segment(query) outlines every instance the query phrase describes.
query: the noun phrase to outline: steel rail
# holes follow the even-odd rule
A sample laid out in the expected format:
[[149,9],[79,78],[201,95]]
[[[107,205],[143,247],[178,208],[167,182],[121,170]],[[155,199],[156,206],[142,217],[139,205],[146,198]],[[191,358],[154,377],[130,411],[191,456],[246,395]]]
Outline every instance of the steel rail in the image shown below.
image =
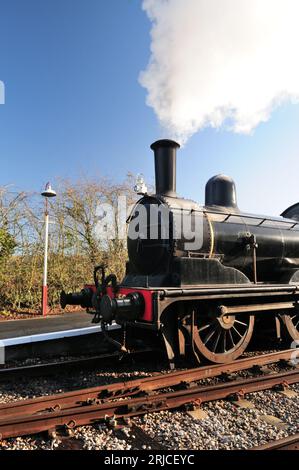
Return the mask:
[[283,361],[289,361],[296,350],[290,349],[288,350],[241,359],[229,364],[213,365],[201,367],[193,369],[176,371],[165,374],[159,374],[154,376],[106,385],[83,389],[25,400],[21,400],[0,405],[0,417],[10,416],[27,413],[38,412],[69,407],[81,406],[82,401],[88,401],[115,397],[116,398],[133,396],[139,393],[152,391],[167,387],[180,385],[182,382],[186,384],[208,378],[218,377],[222,374],[229,374],[243,370],[265,366]]
[[132,397],[115,400],[109,400],[96,404],[81,403],[81,407],[64,409],[45,413],[21,414],[21,415],[0,420],[0,438],[4,438],[29,435],[51,430],[61,427],[70,428],[80,425],[90,425],[102,420],[115,422],[119,419],[127,420],[132,417],[152,412],[179,408],[183,405],[195,403],[199,405],[204,402],[227,398],[234,394],[245,394],[265,390],[286,382],[290,385],[299,381],[299,370],[296,370],[247,379],[243,379],[210,386],[194,386],[187,389],[133,398]]
[[56,374],[62,371],[69,369],[81,367],[81,366],[85,368],[94,367],[99,364],[99,361],[105,359],[118,359],[122,355],[116,351],[112,353],[108,353],[96,356],[82,358],[78,358],[65,361],[54,362],[47,362],[45,363],[11,367],[0,368],[0,381],[2,382],[11,378],[49,375]]
[[[54,362],[48,362],[39,364],[35,364],[23,366],[5,367],[0,368],[0,382],[13,378],[14,379],[20,377],[40,377],[46,375],[57,375],[57,374],[67,370],[77,369],[81,367],[85,369],[91,369],[100,365],[107,367],[107,363],[101,365],[101,361],[106,360],[117,361],[124,357],[137,356],[151,352],[156,352],[159,350],[152,348],[146,348],[144,349],[130,352],[130,355],[126,355],[122,352],[118,351],[109,352],[93,356],[81,358],[77,358],[64,361]],[[108,366],[112,366],[110,362]]]
[[256,451],[265,450],[299,450],[299,433],[288,437],[273,441],[271,441],[266,444],[254,447],[248,450],[258,450]]
[[294,353],[294,349],[241,359],[230,364],[214,365],[207,366],[194,369],[177,371],[166,374],[159,374],[155,376],[138,379],[106,385],[84,389],[58,394],[0,405],[0,416],[5,416],[22,412],[27,410],[39,412],[57,407],[72,406],[80,405],[83,400],[90,400],[99,398],[116,397],[124,397],[146,391],[151,391],[180,384],[182,382],[188,383],[218,376],[222,374],[228,374],[254,367],[264,366],[282,361],[289,361]]

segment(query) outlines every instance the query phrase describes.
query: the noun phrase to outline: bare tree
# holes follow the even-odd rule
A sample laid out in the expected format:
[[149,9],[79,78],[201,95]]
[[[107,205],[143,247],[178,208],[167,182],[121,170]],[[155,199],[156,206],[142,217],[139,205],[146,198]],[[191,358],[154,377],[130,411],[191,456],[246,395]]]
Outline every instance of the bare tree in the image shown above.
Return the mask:
[[[129,175],[124,182],[116,183],[104,178],[93,179],[82,176],[79,181],[60,180],[56,182],[57,197],[50,205],[49,267],[49,297],[51,306],[57,305],[61,289],[78,290],[86,282],[92,282],[93,265],[104,263],[110,272],[115,272],[120,280],[124,273],[126,257],[126,244],[124,239],[120,238],[118,223],[118,197],[126,197],[128,206],[137,198],[133,190],[133,176]],[[0,303],[2,307],[36,309],[40,306],[44,239],[43,202],[38,194],[13,191],[3,187],[0,191]],[[98,208],[107,203],[113,208],[114,235],[105,240],[100,238],[96,228],[102,216]]]

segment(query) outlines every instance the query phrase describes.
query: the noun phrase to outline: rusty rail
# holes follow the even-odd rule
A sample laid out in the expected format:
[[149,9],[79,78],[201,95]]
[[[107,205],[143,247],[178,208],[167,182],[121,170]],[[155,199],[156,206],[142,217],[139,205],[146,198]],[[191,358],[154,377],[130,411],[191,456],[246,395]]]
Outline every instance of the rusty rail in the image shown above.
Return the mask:
[[55,362],[55,361],[29,365],[23,366],[6,367],[0,368],[0,381],[2,382],[8,380],[12,378],[14,379],[18,377],[30,377],[56,374],[63,371],[71,369],[76,369],[80,367],[88,368],[92,368],[99,365],[99,361],[106,359],[119,359],[120,355],[118,352],[109,354],[109,353],[91,357],[85,358],[79,358],[63,361]]
[[2,404],[0,404],[0,417],[12,416],[14,415],[58,409],[69,407],[81,406],[82,401],[132,396],[142,392],[148,392],[157,390],[168,387],[175,386],[183,382],[187,384],[193,382],[208,378],[218,377],[222,374],[228,374],[252,368],[256,369],[261,366],[278,363],[281,361],[289,361],[295,349],[287,350],[253,357],[249,357],[235,361],[231,364],[206,366],[193,369],[177,371],[144,378],[84,389],[74,390],[70,392],[56,394],[37,398]]
[[1,438],[13,437],[33,434],[61,427],[69,429],[79,425],[89,425],[104,420],[109,422],[121,419],[126,421],[131,417],[145,414],[150,412],[174,409],[189,403],[201,403],[214,400],[227,398],[233,394],[240,394],[250,393],[267,389],[286,381],[290,384],[295,383],[299,381],[299,371],[291,371],[283,373],[248,379],[238,380],[231,382],[206,387],[200,386],[191,387],[186,390],[181,390],[162,394],[125,399],[114,401],[110,400],[99,404],[88,404],[88,402],[82,403],[80,407],[75,408],[71,408],[45,413],[37,413],[9,418],[5,420],[0,420],[0,432]]
[[250,450],[299,450],[299,433],[294,435],[285,438],[274,441],[272,441],[266,444],[251,448]]
[[[0,367],[0,382],[2,382],[20,377],[38,377],[50,375],[56,375],[63,372],[73,370],[77,370],[82,367],[86,370],[101,366],[105,367],[113,365],[113,366],[123,358],[128,357],[119,351],[114,352],[109,352],[93,356],[81,358],[69,359],[65,361],[55,361],[38,364],[27,365],[23,366]],[[158,352],[158,349],[149,348],[145,348],[142,350],[131,351],[130,356],[136,357],[145,354]]]
[[[299,372],[297,368],[283,372],[220,383],[210,386],[197,385],[194,381],[221,374],[225,371],[242,370],[242,369],[230,369],[237,363],[224,366],[213,366],[209,368],[184,371],[122,383],[113,384],[107,387],[98,387],[91,389],[85,389],[57,395],[2,405],[0,409],[0,434],[2,438],[12,437],[32,434],[60,427],[69,428],[79,425],[92,424],[101,420],[113,422],[118,419],[127,420],[131,417],[144,414],[153,411],[159,411],[173,409],[191,403],[197,404],[218,399],[227,398],[233,394],[242,395],[271,388],[276,385],[288,383],[292,384],[299,381]],[[153,390],[160,390],[172,384],[179,387],[179,389],[164,393],[152,393]],[[263,355],[258,358],[248,358],[238,362],[243,362],[243,369],[255,360],[255,363],[262,361]],[[264,364],[277,362],[279,353],[275,353],[265,358]]]

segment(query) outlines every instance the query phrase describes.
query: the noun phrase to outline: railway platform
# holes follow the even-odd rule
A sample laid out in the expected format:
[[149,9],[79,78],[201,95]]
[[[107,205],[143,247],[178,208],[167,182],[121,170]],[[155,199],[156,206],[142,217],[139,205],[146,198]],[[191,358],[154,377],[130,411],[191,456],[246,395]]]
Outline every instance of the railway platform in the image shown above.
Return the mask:
[[[18,320],[6,320],[0,322],[0,346],[5,349],[5,361],[29,358],[39,356],[53,356],[61,354],[69,354],[81,352],[82,354],[90,352],[98,352],[102,349],[101,332],[101,326],[90,323],[93,317],[85,312],[78,312],[59,315]],[[109,325],[109,331],[119,329],[119,325]]]

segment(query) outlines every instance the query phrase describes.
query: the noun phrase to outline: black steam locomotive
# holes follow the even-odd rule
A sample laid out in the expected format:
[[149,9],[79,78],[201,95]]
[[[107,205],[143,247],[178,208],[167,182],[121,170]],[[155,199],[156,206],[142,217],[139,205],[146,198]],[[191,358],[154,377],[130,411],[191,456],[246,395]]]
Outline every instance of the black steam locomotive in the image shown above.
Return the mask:
[[[206,185],[205,205],[201,206],[196,202],[179,197],[176,192],[176,152],[180,145],[170,140],[160,140],[151,145],[155,155],[156,195],[143,194],[135,206],[128,220],[128,260],[125,277],[120,284],[113,273],[106,277],[102,266],[95,268],[95,284],[86,286],[80,293],[62,294],[61,304],[81,305],[95,313],[95,321],[100,321],[104,327],[113,322],[120,324],[125,331],[130,330],[132,338],[156,336],[163,339],[169,360],[172,365],[178,357],[192,358],[199,362],[206,360],[218,363],[230,362],[240,356],[246,348],[252,336],[255,320],[268,319],[274,323],[277,339],[285,332],[291,340],[299,339],[299,204],[294,205],[277,218],[243,213],[238,209],[235,184],[231,178],[221,175],[211,178]],[[129,344],[123,344],[123,349],[129,349]],[[97,279],[100,270],[101,280]]]

